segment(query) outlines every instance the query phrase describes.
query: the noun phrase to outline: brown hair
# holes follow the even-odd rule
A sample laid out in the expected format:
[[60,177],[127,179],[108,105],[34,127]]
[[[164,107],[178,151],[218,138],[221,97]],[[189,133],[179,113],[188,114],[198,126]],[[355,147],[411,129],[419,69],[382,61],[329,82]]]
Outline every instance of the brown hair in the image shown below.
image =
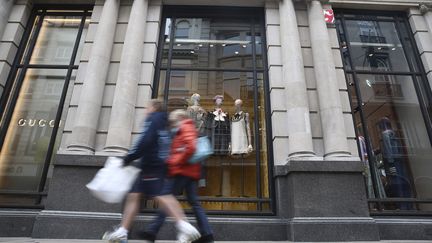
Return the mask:
[[156,112],[160,112],[165,110],[164,102],[158,99],[151,99],[149,102],[149,106],[153,107]]

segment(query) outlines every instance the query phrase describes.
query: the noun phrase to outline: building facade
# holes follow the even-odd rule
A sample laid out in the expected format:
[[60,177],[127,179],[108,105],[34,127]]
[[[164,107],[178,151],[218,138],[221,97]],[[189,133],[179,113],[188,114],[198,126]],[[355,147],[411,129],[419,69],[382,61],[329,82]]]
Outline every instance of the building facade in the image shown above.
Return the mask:
[[[104,204],[91,196],[85,186],[103,165],[107,157],[124,155],[139,134],[147,102],[153,98],[164,99],[169,110],[181,108],[191,112],[200,132],[210,137],[216,153],[205,161],[199,185],[200,201],[208,213],[217,240],[266,240],[319,241],[432,239],[432,113],[432,1],[398,0],[256,0],[206,1],[184,0],[82,0],[78,1],[0,0],[0,236],[29,236],[37,238],[97,238],[120,221],[122,204]],[[144,199],[132,235],[150,221],[158,207],[153,201]],[[173,224],[167,223],[160,235],[160,239],[175,239]],[[216,97],[223,97],[222,104],[215,102]],[[242,108],[234,106],[239,98]]]

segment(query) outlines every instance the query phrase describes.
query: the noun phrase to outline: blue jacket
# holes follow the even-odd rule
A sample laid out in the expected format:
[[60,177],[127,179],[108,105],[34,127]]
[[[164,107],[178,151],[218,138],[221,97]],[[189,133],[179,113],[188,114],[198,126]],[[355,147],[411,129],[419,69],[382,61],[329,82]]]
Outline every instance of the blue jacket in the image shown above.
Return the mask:
[[144,167],[148,166],[153,167],[158,167],[165,166],[165,161],[169,153],[170,143],[170,139],[168,129],[168,121],[166,112],[153,112],[148,114],[147,118],[145,119],[141,133],[130,150],[127,155],[124,159],[124,163],[128,164],[134,160],[141,158],[141,166],[144,172],[149,170]]

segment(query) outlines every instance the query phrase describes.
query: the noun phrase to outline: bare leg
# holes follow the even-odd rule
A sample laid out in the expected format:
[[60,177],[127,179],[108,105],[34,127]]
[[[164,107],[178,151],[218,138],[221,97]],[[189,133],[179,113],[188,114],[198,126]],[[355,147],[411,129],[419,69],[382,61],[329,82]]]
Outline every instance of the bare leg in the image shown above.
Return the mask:
[[180,204],[177,200],[173,195],[164,195],[162,196],[158,196],[154,198],[159,202],[166,214],[174,218],[176,221],[183,220],[186,218],[183,210]]
[[139,210],[140,205],[141,193],[128,193],[127,198],[123,213],[123,215],[121,225],[124,229],[130,230],[130,227],[133,221]]
[[196,240],[200,237],[200,233],[196,228],[186,221],[186,218],[183,210],[180,204],[177,200],[173,195],[165,195],[156,197],[155,198],[160,204],[165,213],[170,216],[174,218],[176,222],[176,227],[178,231],[177,238],[179,243],[184,243]]

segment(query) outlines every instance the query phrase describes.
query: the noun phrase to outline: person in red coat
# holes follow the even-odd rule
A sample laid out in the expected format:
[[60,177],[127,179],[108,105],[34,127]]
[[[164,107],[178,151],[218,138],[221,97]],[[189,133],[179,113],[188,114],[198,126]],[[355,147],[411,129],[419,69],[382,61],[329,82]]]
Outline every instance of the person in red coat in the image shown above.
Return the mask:
[[[206,214],[198,201],[197,194],[198,187],[197,182],[201,177],[201,163],[190,164],[188,161],[195,152],[198,133],[197,132],[193,120],[188,117],[186,111],[182,110],[173,110],[169,116],[169,121],[173,136],[170,155],[167,160],[168,170],[168,177],[164,183],[164,187],[161,194],[171,194],[178,195],[185,191],[188,202],[191,206],[194,212],[199,228],[202,237],[192,243],[198,243],[213,242],[213,232],[209,224]],[[166,217],[163,211],[160,211],[156,219],[151,222],[140,236],[148,241],[155,241],[157,233],[164,222]],[[186,242],[185,238],[180,232],[177,237],[180,242]]]

